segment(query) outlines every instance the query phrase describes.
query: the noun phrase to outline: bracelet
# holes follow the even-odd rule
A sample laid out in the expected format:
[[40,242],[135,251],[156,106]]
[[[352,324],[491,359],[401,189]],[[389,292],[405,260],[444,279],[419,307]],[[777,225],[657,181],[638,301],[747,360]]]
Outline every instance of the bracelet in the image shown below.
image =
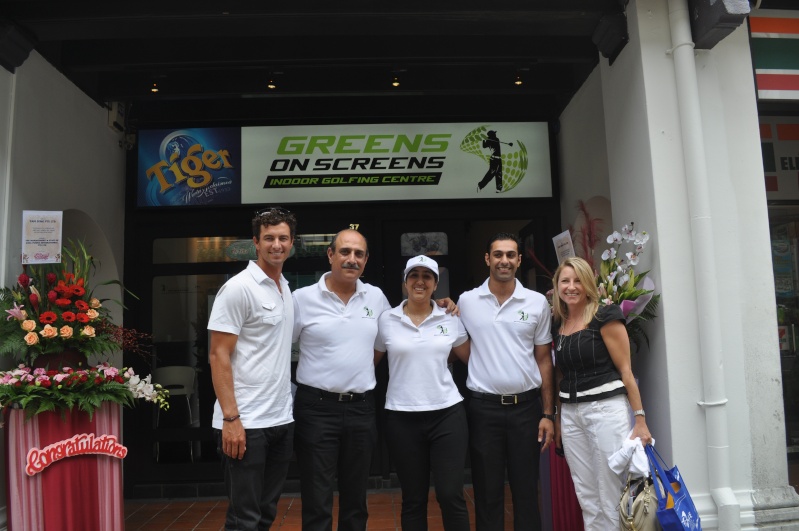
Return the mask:
[[645,411],[642,409],[638,409],[640,410],[634,410],[633,413],[634,416],[640,416],[645,417]]
[[226,422],[232,422],[240,418],[241,415],[239,414],[236,415],[231,417],[223,417],[223,419],[222,420]]

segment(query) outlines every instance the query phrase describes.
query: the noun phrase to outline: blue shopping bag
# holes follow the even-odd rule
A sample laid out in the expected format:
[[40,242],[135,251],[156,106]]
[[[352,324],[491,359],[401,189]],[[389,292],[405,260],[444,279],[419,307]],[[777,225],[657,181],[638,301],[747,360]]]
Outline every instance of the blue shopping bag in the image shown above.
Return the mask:
[[663,459],[652,445],[646,445],[645,450],[649,460],[651,475],[655,484],[655,490],[658,501],[657,518],[664,531],[701,531],[701,524],[699,515],[684,482],[683,478],[676,465],[670,469],[666,469],[667,465]]

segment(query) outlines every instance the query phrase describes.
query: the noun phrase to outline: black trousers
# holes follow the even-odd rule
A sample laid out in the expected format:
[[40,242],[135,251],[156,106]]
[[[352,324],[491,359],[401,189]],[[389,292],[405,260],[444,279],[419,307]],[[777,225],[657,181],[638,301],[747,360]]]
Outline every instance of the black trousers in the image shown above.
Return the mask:
[[496,189],[498,192],[502,190],[502,161],[498,158],[491,157],[489,164],[489,168],[483,178],[477,186],[482,190],[493,178],[495,181]]
[[401,523],[403,531],[427,531],[427,509],[431,470],[435,487],[436,497],[441,509],[445,531],[469,531],[470,527],[463,491],[464,469],[467,450],[468,428],[465,410],[461,402],[444,410],[413,412],[387,411],[386,433],[390,454],[395,466],[402,490],[402,502]]
[[365,531],[368,516],[367,503],[367,486],[373,451],[377,436],[374,399],[372,393],[368,393],[365,400],[349,402],[339,402],[325,397],[300,385],[295,396],[294,414],[295,422],[295,448],[300,472],[302,507],[302,530],[307,531],[329,531],[333,529],[332,511],[334,491],[338,477],[339,504],[338,531]]
[[290,423],[285,425],[268,428],[246,430],[246,449],[243,459],[231,459],[222,452],[222,439],[221,430],[214,430],[217,438],[217,451],[220,456],[229,503],[226,515],[225,531],[264,531],[269,530],[276,517],[277,505],[288,469],[292,453],[294,424]]
[[513,405],[503,405],[499,403],[471,397],[467,405],[470,429],[470,452],[474,493],[477,531],[496,531],[504,529],[504,488],[506,472],[512,496],[515,531],[533,531],[542,529],[538,504],[538,485],[540,450],[538,439],[538,427],[542,412],[540,400],[535,399]]

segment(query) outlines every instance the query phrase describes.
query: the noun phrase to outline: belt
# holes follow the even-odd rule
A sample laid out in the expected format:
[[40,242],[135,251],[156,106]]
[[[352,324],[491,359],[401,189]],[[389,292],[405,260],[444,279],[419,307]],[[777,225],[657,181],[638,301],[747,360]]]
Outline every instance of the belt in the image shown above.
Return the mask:
[[345,392],[341,393],[328,391],[298,383],[297,385],[298,389],[317,395],[323,399],[340,402],[355,402],[364,401],[373,391],[368,391],[364,393]]
[[502,394],[502,395],[470,391],[472,397],[475,398],[492,402],[498,403],[502,405],[513,405],[532,400],[540,396],[540,387],[520,393],[514,394]]

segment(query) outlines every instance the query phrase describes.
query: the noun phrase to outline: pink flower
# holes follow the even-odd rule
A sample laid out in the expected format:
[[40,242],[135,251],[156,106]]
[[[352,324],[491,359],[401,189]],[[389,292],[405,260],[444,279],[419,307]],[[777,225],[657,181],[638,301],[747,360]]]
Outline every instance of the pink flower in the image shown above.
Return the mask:
[[13,303],[13,308],[8,310],[4,310],[10,315],[7,317],[7,321],[14,319],[20,320],[20,321],[25,319],[26,315],[23,309],[24,307],[17,304],[18,303]]
[[35,321],[33,320],[25,320],[21,322],[21,327],[25,332],[30,332],[34,331],[37,325]]
[[102,305],[98,298],[91,298],[89,302],[90,307],[96,309],[101,307]]
[[86,326],[81,330],[80,335],[88,337],[95,337],[95,331],[94,327],[90,326]]
[[73,333],[73,329],[71,326],[65,325],[60,328],[59,333],[60,337],[63,339],[68,339],[72,337]]

